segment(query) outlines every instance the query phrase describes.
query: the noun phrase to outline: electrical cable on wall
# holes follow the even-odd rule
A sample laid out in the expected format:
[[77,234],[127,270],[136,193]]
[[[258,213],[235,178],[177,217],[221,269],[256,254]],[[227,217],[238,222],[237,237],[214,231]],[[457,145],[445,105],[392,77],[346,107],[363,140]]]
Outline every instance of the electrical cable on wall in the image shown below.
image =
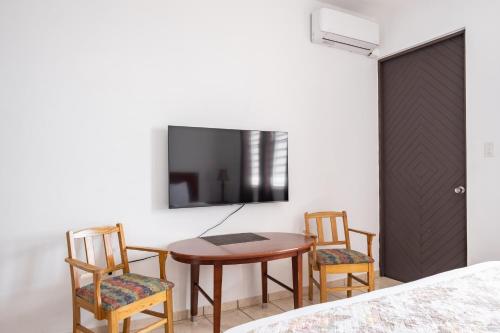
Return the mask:
[[129,263],[133,263],[146,260],[152,258],[158,257],[160,255],[154,255],[146,257],[133,260],[130,260]]
[[[221,225],[233,215],[235,214],[245,206],[245,203],[242,203],[237,209],[233,211],[229,214],[222,220],[213,226],[207,229],[198,236],[196,237],[198,238],[202,237],[204,235],[208,232],[212,230]],[[150,256],[133,260],[129,261],[129,263],[133,263],[142,261],[153,258],[158,257],[158,255],[154,255]]]
[[209,231],[221,225],[230,217],[236,213],[240,210],[245,206],[245,203],[243,203],[235,210],[228,215],[221,221],[215,225],[209,228],[200,234],[198,237],[199,238],[206,234]]

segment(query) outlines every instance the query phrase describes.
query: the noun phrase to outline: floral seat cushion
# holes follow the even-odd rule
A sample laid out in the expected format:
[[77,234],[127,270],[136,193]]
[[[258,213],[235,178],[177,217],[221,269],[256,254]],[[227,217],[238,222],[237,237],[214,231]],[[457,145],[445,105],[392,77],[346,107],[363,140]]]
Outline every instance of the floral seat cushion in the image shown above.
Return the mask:
[[[138,274],[127,273],[120,276],[117,276],[101,281],[101,294],[102,306],[105,311],[113,310],[135,302],[139,300],[174,287],[172,283],[163,281],[159,279],[150,277],[143,276]],[[77,289],[76,294],[79,297],[94,305],[94,285],[93,283]]]
[[317,255],[316,260],[318,264],[328,264],[332,265],[339,264],[348,264],[371,263],[375,261],[372,258],[360,252],[354,250],[346,249],[322,249],[317,251]]

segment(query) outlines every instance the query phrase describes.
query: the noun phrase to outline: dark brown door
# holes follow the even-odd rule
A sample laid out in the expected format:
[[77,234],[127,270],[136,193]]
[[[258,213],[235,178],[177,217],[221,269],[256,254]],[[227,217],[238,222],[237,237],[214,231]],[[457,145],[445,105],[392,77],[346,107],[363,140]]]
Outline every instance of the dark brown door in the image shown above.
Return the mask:
[[380,116],[381,208],[381,269],[383,275],[402,281],[410,281],[466,265],[466,194],[465,103],[465,49],[464,31],[379,61]]

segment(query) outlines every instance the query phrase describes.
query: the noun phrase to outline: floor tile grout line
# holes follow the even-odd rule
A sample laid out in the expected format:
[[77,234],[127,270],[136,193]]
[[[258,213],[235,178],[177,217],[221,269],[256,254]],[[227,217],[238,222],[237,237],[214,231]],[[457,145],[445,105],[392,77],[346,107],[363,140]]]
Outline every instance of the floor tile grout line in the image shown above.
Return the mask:
[[256,319],[255,319],[248,314],[244,311],[242,309],[238,309],[236,310],[240,311],[245,315],[252,320],[258,320]]
[[[238,308],[238,310],[242,311],[242,312],[253,320],[257,320],[259,318],[254,318],[244,310],[246,308]],[[253,306],[255,306],[255,307],[260,305],[257,305],[259,304]],[[245,307],[248,308],[253,307],[251,306],[249,307]]]
[[278,304],[274,303],[274,301],[270,301],[270,303],[271,303],[277,307],[284,312],[290,311],[288,310],[287,310],[279,306]]
[[[233,312],[242,312],[244,315],[252,320],[257,320],[253,318],[248,314],[241,309],[240,308],[236,308],[236,309],[227,310],[225,311],[221,311],[221,318],[224,313]],[[211,323],[213,324],[213,321],[206,315],[201,315]],[[209,315],[213,317],[213,314]]]
[[248,309],[261,306],[259,307],[262,309],[264,309],[264,304],[266,307],[271,305],[274,307],[281,313],[285,312],[284,310],[271,301],[267,302],[269,303],[262,303],[251,306],[248,306],[243,308],[239,308],[239,310],[243,312],[248,316],[252,318],[252,320],[256,320],[268,317],[273,315],[274,314],[265,315],[261,317],[255,318],[245,311],[245,309]]

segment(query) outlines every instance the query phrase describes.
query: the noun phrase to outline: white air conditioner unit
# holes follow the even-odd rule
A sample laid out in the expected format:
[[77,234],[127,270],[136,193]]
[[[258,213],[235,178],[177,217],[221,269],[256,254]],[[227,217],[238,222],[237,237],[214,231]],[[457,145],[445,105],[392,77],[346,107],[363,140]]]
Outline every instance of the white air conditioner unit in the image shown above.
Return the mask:
[[374,49],[379,45],[379,27],[377,23],[339,11],[327,8],[321,8],[312,13],[312,22],[311,38],[313,43],[324,44],[369,56],[373,53]]

